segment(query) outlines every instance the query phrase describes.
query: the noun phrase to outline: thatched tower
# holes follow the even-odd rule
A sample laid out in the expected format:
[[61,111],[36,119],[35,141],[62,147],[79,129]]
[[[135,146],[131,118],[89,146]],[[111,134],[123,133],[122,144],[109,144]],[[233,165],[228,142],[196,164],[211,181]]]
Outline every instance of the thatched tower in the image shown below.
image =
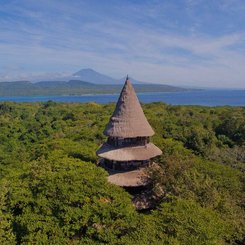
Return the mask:
[[142,109],[133,87],[127,76],[127,78],[119,98],[114,112],[103,133],[108,136],[108,140],[101,146],[97,152],[97,155],[101,158],[100,165],[106,169],[110,173],[109,181],[115,184],[126,187],[134,187],[144,185],[147,183],[147,177],[142,169],[151,164],[151,159],[162,154],[161,150],[152,143],[150,143],[150,138],[154,133],[154,132],[147,120]]

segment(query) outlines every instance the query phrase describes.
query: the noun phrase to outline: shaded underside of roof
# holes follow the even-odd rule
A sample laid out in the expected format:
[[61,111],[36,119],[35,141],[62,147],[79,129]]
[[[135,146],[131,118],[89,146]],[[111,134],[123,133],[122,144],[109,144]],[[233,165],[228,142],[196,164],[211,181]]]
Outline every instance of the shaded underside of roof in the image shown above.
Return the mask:
[[104,131],[104,135],[115,137],[121,137],[125,138],[145,136],[153,136],[154,132],[147,120],[137,97],[133,87],[130,81],[126,80],[125,84],[122,90],[119,98],[114,112],[111,118]]
[[147,160],[162,154],[162,151],[156,146],[152,143],[149,143],[145,145],[141,146],[122,147],[120,148],[112,146],[107,143],[104,143],[96,152],[99,157],[107,159],[116,161],[120,161]]

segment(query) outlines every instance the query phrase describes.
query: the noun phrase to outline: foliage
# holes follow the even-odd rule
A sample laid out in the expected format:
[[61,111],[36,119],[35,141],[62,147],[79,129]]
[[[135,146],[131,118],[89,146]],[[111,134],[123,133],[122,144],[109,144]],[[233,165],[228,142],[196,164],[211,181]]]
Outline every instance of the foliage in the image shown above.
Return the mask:
[[225,243],[222,241],[225,233],[229,228],[224,221],[220,218],[218,214],[211,209],[202,207],[194,201],[187,200],[181,199],[176,200],[162,204],[159,210],[152,212],[155,219],[156,227],[158,229],[158,233],[168,234],[169,238],[173,238],[177,240],[181,244],[187,244],[191,245],[202,244],[220,244]]
[[104,140],[103,130],[114,108],[114,104],[101,105],[94,103],[81,104],[57,103],[51,101],[44,103],[0,103],[0,112],[0,244],[176,244],[234,244],[242,241],[245,229],[245,212],[244,139],[245,107],[228,107],[172,106],[161,103],[155,103],[143,105],[145,113],[156,133],[151,140],[163,150],[163,155],[155,160],[160,168],[149,170],[153,179],[153,190],[157,193],[164,193],[163,197],[156,209],[147,213],[139,213],[134,209],[129,194],[123,189],[108,183],[106,179],[107,173],[96,166],[97,158],[94,152]]
[[12,221],[13,223],[13,218],[10,212],[7,211],[6,196],[6,191],[7,193],[6,187],[6,183],[3,181],[1,181],[0,186],[1,186],[0,199],[0,244],[14,244],[15,242],[15,237],[13,231],[11,227]]
[[79,160],[63,156],[61,151],[55,151],[46,159],[42,159],[29,163],[26,171],[12,178],[16,179],[9,184],[7,207],[14,212],[13,229],[19,242],[28,243],[46,243],[50,240],[55,244],[60,243],[69,242],[73,239],[92,239],[105,242],[110,242],[115,241],[133,225],[134,210],[132,206],[128,195],[119,188],[112,186],[105,180],[106,172],[90,163],[86,163]]

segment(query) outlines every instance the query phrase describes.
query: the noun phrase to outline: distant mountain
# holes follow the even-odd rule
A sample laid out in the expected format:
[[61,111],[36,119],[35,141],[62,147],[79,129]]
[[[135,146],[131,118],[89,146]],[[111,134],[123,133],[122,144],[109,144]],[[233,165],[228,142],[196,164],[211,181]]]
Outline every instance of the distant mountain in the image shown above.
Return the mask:
[[[34,77],[26,78],[26,81],[30,81],[42,87],[49,86],[59,86],[64,85],[64,83],[71,81],[80,81],[87,82],[95,84],[100,84],[121,85],[125,82],[126,76],[126,75],[120,79],[111,77],[107,75],[98,72],[90,68],[85,68],[87,69],[82,69],[70,75],[66,73],[66,75],[60,75],[63,73],[57,74],[58,73],[53,73],[53,75],[49,74]],[[137,84],[152,84],[152,82],[151,81],[147,82],[140,81],[135,79],[130,76],[129,78],[134,85]]]
[[[79,80],[71,80],[67,82],[65,81],[44,81],[33,83],[27,81],[13,82],[0,82],[0,96],[29,96],[66,95],[72,95],[95,94],[106,94],[119,93],[122,88],[122,84],[97,84]],[[167,92],[186,91],[187,89],[166,85],[148,84],[134,84],[136,92]]]
[[[110,76],[100,73],[90,68],[85,68],[87,69],[82,69],[75,73],[70,76],[63,77],[57,78],[50,78],[50,81],[59,80],[63,81],[76,80],[84,81],[96,84],[102,84],[121,85],[125,82],[126,76],[120,79],[110,77]],[[133,79],[131,76],[130,79],[131,80],[133,84],[146,84],[146,82],[143,82]]]
[[72,79],[80,80],[89,82],[97,84],[118,84],[118,80],[111,77],[100,73],[95,71],[95,70],[89,68],[87,69],[83,69],[73,74],[71,78]]
[[[126,78],[126,76],[120,79],[116,79],[106,75],[100,73],[92,69],[88,68],[89,69],[83,69],[75,73],[70,76],[59,77],[51,77],[46,80],[39,81],[35,82],[24,81],[8,82],[0,82],[0,96],[24,96],[28,95],[32,96],[37,95],[71,95],[94,94],[119,93]],[[168,92],[185,91],[191,89],[187,89],[168,85],[160,84],[155,84],[144,82],[139,81],[134,79],[131,76],[130,79],[134,85],[136,92]]]
[[92,87],[97,86],[96,84],[89,82],[87,82],[79,80],[71,80],[66,83],[70,86],[85,87]]
[[78,86],[92,86],[96,84],[94,84],[89,82],[85,82],[80,80],[71,80],[67,82],[65,81],[42,81],[35,83],[36,86],[41,87],[61,87]]
[[1,87],[1,88],[5,88],[6,86],[6,88],[11,86],[12,87],[20,87],[29,86],[33,84],[29,81],[14,81],[12,82],[2,82],[0,83]]
[[62,86],[66,84],[68,82],[64,81],[42,81],[35,83],[36,86],[45,87],[53,87]]

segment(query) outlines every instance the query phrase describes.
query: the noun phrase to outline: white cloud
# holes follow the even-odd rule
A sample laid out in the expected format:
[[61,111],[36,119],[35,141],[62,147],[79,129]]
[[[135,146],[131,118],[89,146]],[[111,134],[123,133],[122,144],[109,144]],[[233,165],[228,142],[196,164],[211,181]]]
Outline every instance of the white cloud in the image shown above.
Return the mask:
[[[47,1],[47,5],[42,1],[34,4],[30,1],[25,1],[30,3],[29,7],[11,4],[4,6],[1,10],[7,12],[11,11],[22,20],[12,19],[0,19],[0,73],[0,80],[34,77],[47,76],[46,72],[70,73],[84,67],[91,67],[100,71],[118,78],[128,73],[135,78],[142,80],[183,85],[217,86],[232,87],[245,87],[245,72],[243,66],[245,62],[245,52],[234,48],[238,46],[244,46],[245,35],[243,31],[219,35],[209,35],[195,30],[195,35],[175,32],[170,32],[159,25],[155,28],[137,21],[142,18],[160,18],[160,12],[156,5],[145,4],[142,15],[134,20],[132,16],[143,10],[131,5],[125,15],[125,19],[121,19],[122,12],[118,17],[114,14],[103,15],[99,12],[93,11],[85,3],[82,7],[77,4],[69,4],[65,2]],[[11,64],[16,67],[21,67],[22,71],[6,69],[6,64]],[[189,1],[189,6],[193,6],[193,1]],[[161,4],[161,8],[168,7]],[[56,13],[63,13],[62,17]],[[23,20],[23,15],[28,21]]]

